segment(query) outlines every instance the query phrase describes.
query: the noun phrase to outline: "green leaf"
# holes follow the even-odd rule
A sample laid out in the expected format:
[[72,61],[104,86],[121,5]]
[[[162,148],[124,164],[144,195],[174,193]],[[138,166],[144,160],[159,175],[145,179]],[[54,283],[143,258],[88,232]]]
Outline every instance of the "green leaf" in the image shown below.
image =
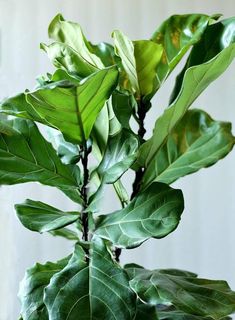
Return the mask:
[[210,17],[202,14],[187,14],[183,15],[174,15],[172,16],[162,23],[162,25],[156,30],[151,38],[152,41],[163,46],[163,54],[160,62],[157,66],[157,70],[156,70],[159,81],[159,86],[181,60],[190,47],[199,41],[202,35],[207,27],[209,22],[213,20],[213,18],[218,18],[215,16]]
[[155,177],[154,171],[156,155],[173,129],[184,115],[189,107],[200,94],[207,86],[224,72],[232,61],[235,55],[235,44],[233,44],[223,50],[211,60],[203,64],[191,67],[185,73],[181,91],[175,100],[156,121],[154,132],[152,137],[140,147],[139,156],[137,160],[138,164],[146,168],[146,170],[142,182],[142,187],[145,187],[153,181]]
[[156,77],[156,68],[161,58],[163,51],[162,46],[148,40],[130,41],[121,31],[115,30],[112,35],[114,39],[115,49],[116,54],[121,58],[122,63],[123,67],[127,74],[130,82],[134,90],[137,94],[137,96],[145,97],[151,95],[155,92],[155,89],[158,85],[158,81]]
[[61,272],[56,274],[52,279],[49,286],[45,289],[45,296],[44,300],[48,310],[50,320],[77,320],[78,318],[82,320],[91,319],[114,320],[133,320],[135,313],[135,294],[130,290],[126,273],[113,259],[101,239],[95,238],[90,251],[89,265],[85,260],[85,254],[81,247],[77,246],[74,256],[66,267]]
[[105,184],[112,184],[116,182],[132,165],[136,158],[136,152],[138,148],[139,143],[137,137],[128,130],[124,129],[117,134],[109,137],[107,147],[102,160],[100,164],[92,174],[92,176],[95,175],[95,180],[98,181],[97,191],[92,195],[89,201],[89,210],[94,211],[98,211],[98,204],[100,200],[104,185]]
[[39,201],[35,201],[28,199],[23,204],[19,204],[15,205],[16,212],[19,219],[24,226],[29,229],[33,231],[41,232],[41,233],[59,229],[68,225],[78,220],[79,216],[79,212],[65,212],[48,205]]
[[123,128],[130,129],[130,124],[129,126],[130,119],[134,110],[135,110],[136,105],[136,101],[134,98],[134,96],[128,93],[124,93],[117,91],[115,91],[112,96],[112,100],[113,110],[118,120],[121,124]]
[[195,110],[188,111],[169,135],[165,143],[156,155],[154,162],[155,162],[154,171],[152,174],[156,178],[153,180],[169,184],[181,177],[199,170],[204,167],[210,166],[214,164],[229,153],[233,147],[235,140],[231,131],[231,123],[215,121],[205,112],[200,110],[194,109]]
[[96,234],[103,238],[111,241],[115,246],[125,248],[131,248],[136,247],[151,237],[156,238],[162,238],[175,230],[178,225],[184,206],[183,196],[181,190],[175,190],[164,184],[158,183],[152,183],[145,191],[140,193],[132,200],[128,206],[123,209],[107,215],[100,216],[97,222],[95,234]]
[[153,306],[148,304],[142,303],[139,300],[139,303],[137,305],[137,313],[135,319],[136,320],[159,320],[157,311],[156,306]]
[[60,130],[68,141],[79,144],[83,143],[88,139],[93,126],[98,115],[107,100],[116,86],[118,74],[117,68],[108,68],[100,71],[83,80],[78,86],[70,85],[67,87],[61,87],[60,83],[47,87],[38,89],[34,92],[27,93],[27,100],[37,111],[43,119],[43,124],[48,124]]
[[19,296],[21,303],[21,311],[22,319],[27,320],[47,320],[49,319],[47,311],[43,301],[44,289],[49,283],[52,276],[64,268],[68,262],[69,258],[66,258],[55,263],[49,262],[43,265],[38,263],[35,264],[35,266],[27,270],[25,276],[20,285]]
[[49,45],[48,46],[42,43],[40,46],[48,55],[53,64],[56,68],[61,68],[67,71],[72,74],[76,74],[77,76],[84,77],[88,76],[93,73],[98,71],[99,69],[93,64],[89,61],[85,60],[85,58],[78,52],[72,49],[72,48],[65,44],[58,42],[56,42]]
[[221,318],[229,315],[235,311],[235,292],[231,291],[228,285],[225,281],[209,280],[192,277],[182,274],[163,272],[163,270],[157,270],[153,271],[147,271],[144,273],[138,274],[130,283],[131,288],[136,292],[141,300],[147,303],[153,304],[153,305],[161,303],[170,303],[180,310],[191,315],[195,315],[204,317],[209,316],[215,319],[221,319]]
[[[209,317],[203,317],[195,315],[188,314],[184,312],[176,310],[171,310],[167,311],[159,311],[158,314],[160,320],[210,320],[213,318]],[[219,320],[232,320],[232,318],[228,317],[224,317]]]
[[52,129],[53,128],[48,128],[47,132],[48,134],[48,139],[56,150],[58,155],[63,163],[68,164],[76,164],[80,159],[80,150],[79,146],[68,142],[64,139],[63,135],[56,130]]
[[90,43],[86,39],[83,33],[79,24],[74,22],[66,21],[61,14],[58,14],[51,22],[49,26],[48,31],[49,37],[53,40],[66,45],[70,47],[79,54],[82,59],[89,64],[98,68],[103,68],[103,64],[99,58],[89,50]]
[[77,233],[67,228],[63,228],[59,229],[50,231],[49,232],[51,235],[56,237],[57,236],[64,238],[68,240],[74,241],[78,241],[78,237]]
[[78,175],[74,172],[72,168],[63,164],[50,144],[43,137],[34,123],[28,120],[20,119],[15,119],[13,120],[5,120],[4,125],[8,127],[11,133],[0,133],[0,184],[5,185],[9,185],[34,181],[50,186],[56,187],[63,191],[67,195],[76,202],[81,202]]
[[188,68],[204,63],[208,61],[214,57],[224,49],[228,47],[230,44],[235,42],[235,17],[218,22],[207,27],[200,41],[195,45],[193,47],[187,60],[186,64],[181,73],[177,77],[174,89],[172,93],[170,101],[173,102],[178,95],[181,89],[184,76],[185,73]]

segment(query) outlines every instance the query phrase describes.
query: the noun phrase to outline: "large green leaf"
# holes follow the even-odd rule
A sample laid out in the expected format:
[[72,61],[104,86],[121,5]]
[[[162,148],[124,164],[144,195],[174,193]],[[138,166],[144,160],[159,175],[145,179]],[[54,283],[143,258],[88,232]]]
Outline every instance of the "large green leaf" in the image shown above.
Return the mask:
[[4,132],[3,128],[1,128],[2,133],[0,133],[0,184],[5,185],[9,185],[28,182],[32,181],[39,182],[43,184],[59,188],[72,199],[77,202],[81,202],[79,188],[79,177],[75,171],[73,171],[74,168],[63,164],[50,144],[42,136],[34,123],[28,120],[20,119],[16,119],[12,120],[5,120],[1,124],[8,128],[8,132]]
[[162,46],[148,40],[144,40],[132,41],[125,36],[121,31],[116,30],[113,33],[114,42],[115,46],[115,52],[121,59],[123,67],[127,74],[130,82],[133,88],[137,95],[143,97],[151,95],[154,93],[155,89],[158,85],[158,80],[156,76],[156,68],[161,58],[163,51]]
[[50,125],[60,130],[69,141],[80,144],[87,140],[97,117],[104,105],[106,100],[109,98],[117,83],[118,72],[116,68],[108,68],[97,72],[86,79],[76,86],[72,85],[68,87],[61,87],[60,82],[58,86],[54,83],[53,86],[38,89],[34,92],[27,93],[27,100],[37,111],[45,121],[45,124],[50,123]]
[[210,20],[213,20],[209,16],[201,14],[187,14],[183,15],[174,15],[172,16],[162,23],[162,25],[156,30],[151,38],[152,41],[163,46],[163,54],[160,62],[157,66],[157,74],[159,81],[159,86],[169,74],[175,67],[192,45],[199,41],[207,26]]
[[107,215],[100,216],[97,222],[95,233],[101,237],[110,240],[115,246],[126,248],[131,248],[139,246],[143,242],[152,237],[155,238],[160,238],[164,237],[177,228],[180,218],[184,208],[183,196],[181,191],[173,189],[166,185],[161,183],[152,183],[144,192],[140,193],[132,200],[128,206],[123,209]]
[[16,212],[19,219],[24,226],[29,229],[33,231],[41,232],[41,233],[58,229],[66,226],[78,220],[79,216],[79,212],[65,212],[53,207],[39,201],[35,201],[28,199],[23,204],[19,204],[15,205]]
[[142,183],[142,187],[145,187],[151,183],[155,178],[155,169],[156,155],[168,136],[176,125],[184,115],[189,107],[200,94],[207,86],[224,72],[232,61],[235,55],[235,44],[231,44],[211,60],[203,64],[191,67],[185,72],[181,90],[179,94],[172,104],[166,109],[162,116],[157,119],[152,137],[140,147],[139,157],[137,160],[139,165],[146,168]]
[[25,276],[20,285],[19,296],[21,303],[21,311],[22,319],[27,320],[49,320],[48,314],[47,310],[43,301],[44,289],[49,283],[52,276],[56,273],[61,271],[65,267],[68,262],[69,258],[64,258],[66,259],[61,260],[56,263],[48,262],[43,265],[38,263],[33,267],[27,270]]
[[235,139],[231,132],[231,124],[223,122],[215,121],[205,112],[200,110],[194,109],[195,110],[188,111],[169,135],[164,145],[160,149],[155,158],[155,165],[153,175],[155,175],[155,181],[157,181],[169,184],[181,177],[199,170],[204,167],[211,166],[230,152],[235,142]]
[[230,44],[235,42],[235,17],[233,17],[208,26],[203,35],[201,39],[192,49],[188,58],[185,66],[181,72],[176,79],[175,87],[171,96],[171,103],[176,98],[180,91],[182,86],[182,82],[184,77],[184,75],[187,69],[193,66],[201,64],[211,59],[217,54],[230,45]]
[[[171,310],[167,311],[159,311],[158,314],[160,320],[210,320],[213,318],[209,317],[205,317],[194,315],[189,314],[181,311],[175,310]],[[232,320],[232,318],[228,317],[224,317],[220,319],[223,320]]]
[[113,320],[133,320],[135,313],[135,295],[130,289],[128,283],[128,278],[125,272],[113,259],[110,253],[101,239],[95,238],[93,242],[88,263],[85,260],[85,254],[81,247],[77,246],[75,253],[68,265],[59,273],[54,276],[45,291],[45,298],[44,300],[48,310],[50,320],[78,320],[88,320],[92,319]]
[[135,292],[136,292],[142,301],[155,305],[161,303],[170,303],[180,310],[191,315],[204,316],[202,317],[209,316],[215,319],[221,319],[221,318],[229,315],[235,311],[235,292],[231,291],[228,285],[225,281],[209,280],[197,278],[196,277],[184,276],[184,274],[173,273],[162,270],[156,270],[154,271],[147,271],[144,273],[138,274],[134,279],[130,281],[130,285]]

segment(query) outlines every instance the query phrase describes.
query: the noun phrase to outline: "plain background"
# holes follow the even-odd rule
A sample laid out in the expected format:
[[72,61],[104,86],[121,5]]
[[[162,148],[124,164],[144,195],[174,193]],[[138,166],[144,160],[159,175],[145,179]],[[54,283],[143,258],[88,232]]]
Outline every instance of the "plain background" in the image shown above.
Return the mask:
[[[199,0],[195,1],[183,0],[84,0],[0,0],[0,99],[28,88],[33,88],[36,76],[52,70],[46,55],[39,48],[39,42],[47,42],[47,27],[49,22],[60,11],[66,19],[77,21],[82,25],[85,34],[91,41],[96,42],[103,40],[110,41],[111,30],[121,29],[132,39],[140,39],[149,38],[158,25],[168,16],[178,13],[223,13],[225,17],[235,15],[235,0]],[[235,222],[235,152],[232,153],[213,167],[184,178],[175,185],[183,189],[185,197],[186,208],[179,228],[167,238],[160,240],[150,240],[138,249],[125,251],[122,257],[122,262],[134,261],[148,268],[170,267],[187,269],[198,273],[202,277],[209,277],[215,279],[226,279],[235,290],[235,234],[234,230]],[[35,261],[44,262],[48,260],[54,261],[68,253],[72,246],[60,239],[33,233],[23,228],[15,217],[13,204],[22,202],[27,198],[44,201],[63,209],[72,210],[76,207],[58,191],[35,184],[25,184],[11,187],[1,187],[0,196],[0,320],[16,320],[19,314],[19,304],[17,299],[18,283],[23,276],[25,269],[33,265]],[[234,77],[235,65],[233,64],[225,74],[208,88],[194,104],[194,107],[205,108],[215,119],[235,122],[235,82]],[[147,119],[146,125],[150,135],[156,118],[167,104],[170,91],[174,83],[174,77],[171,77],[161,90]],[[104,205],[104,211],[108,212],[117,209],[116,197],[107,189],[107,198]],[[126,177],[125,182],[129,182],[131,177]]]

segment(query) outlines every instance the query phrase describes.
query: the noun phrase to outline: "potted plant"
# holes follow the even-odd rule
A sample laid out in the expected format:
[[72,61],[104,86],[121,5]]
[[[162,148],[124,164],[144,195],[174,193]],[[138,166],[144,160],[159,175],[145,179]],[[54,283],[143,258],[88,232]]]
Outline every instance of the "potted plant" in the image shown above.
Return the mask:
[[[49,36],[53,41],[50,45],[40,44],[56,68],[55,72],[39,78],[36,88],[6,99],[1,103],[0,148],[0,184],[9,185],[33,181],[57,188],[78,204],[79,210],[65,212],[42,202],[29,200],[15,206],[18,218],[26,228],[40,233],[47,232],[74,242],[74,249],[70,255],[57,262],[37,263],[27,272],[20,286],[19,297],[21,301],[21,320],[71,320],[75,319],[126,320],[227,319],[235,310],[235,294],[224,281],[202,279],[192,272],[173,269],[147,270],[137,264],[119,265],[121,250],[135,248],[150,238],[161,239],[177,229],[184,207],[183,192],[169,186],[179,178],[214,164],[232,150],[235,140],[231,132],[231,124],[212,119],[205,111],[198,109],[189,109],[198,96],[227,69],[235,55],[235,18],[221,20],[219,15],[190,14],[185,15],[175,15],[164,21],[149,40],[132,41],[120,31],[115,30],[112,34],[114,45],[106,43],[93,44],[88,41],[77,23],[67,21],[58,14],[49,25]],[[151,139],[145,139],[145,116],[152,106],[152,98],[188,51],[188,56],[185,66],[176,79],[169,105],[156,121]],[[120,201],[120,208],[105,216],[99,210],[105,184],[111,184]],[[128,194],[121,178],[129,169],[135,172],[132,194]],[[48,128],[47,135],[37,127],[36,122]]]

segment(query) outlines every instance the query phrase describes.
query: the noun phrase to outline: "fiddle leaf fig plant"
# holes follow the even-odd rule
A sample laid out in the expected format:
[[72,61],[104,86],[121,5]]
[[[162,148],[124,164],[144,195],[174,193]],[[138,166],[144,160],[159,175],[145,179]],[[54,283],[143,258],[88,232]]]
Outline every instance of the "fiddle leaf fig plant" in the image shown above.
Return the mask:
[[[39,77],[35,88],[6,99],[0,103],[0,184],[7,185],[30,182],[36,182],[57,188],[77,204],[77,211],[65,211],[42,202],[28,199],[23,203],[15,205],[17,215],[22,224],[31,231],[63,237],[74,243],[73,250],[68,256],[57,262],[38,263],[28,270],[20,285],[21,319],[26,320],[177,320],[230,319],[229,315],[235,312],[235,294],[225,281],[202,279],[192,272],[174,269],[147,270],[142,266],[131,263],[122,267],[120,263],[121,251],[137,247],[150,238],[159,239],[165,237],[177,228],[184,210],[183,191],[172,188],[171,184],[179,178],[215,164],[232,150],[235,142],[230,123],[215,120],[203,110],[190,108],[201,93],[228,68],[235,56],[235,18],[222,20],[220,15],[211,16],[199,14],[175,15],[164,21],[148,40],[131,41],[122,31],[115,30],[112,34],[113,44],[101,43],[94,45],[86,39],[79,24],[67,21],[59,14],[50,23],[49,30],[50,44],[40,44],[56,68],[54,73]],[[177,65],[187,53],[186,63],[176,79],[169,105],[156,121],[152,136],[146,140],[145,116],[152,107],[152,99]],[[107,184],[112,185],[121,205],[108,214],[103,213],[104,189]],[[133,172],[132,191],[129,195],[123,181],[123,176],[128,170]],[[43,125],[48,130],[41,130]]]

